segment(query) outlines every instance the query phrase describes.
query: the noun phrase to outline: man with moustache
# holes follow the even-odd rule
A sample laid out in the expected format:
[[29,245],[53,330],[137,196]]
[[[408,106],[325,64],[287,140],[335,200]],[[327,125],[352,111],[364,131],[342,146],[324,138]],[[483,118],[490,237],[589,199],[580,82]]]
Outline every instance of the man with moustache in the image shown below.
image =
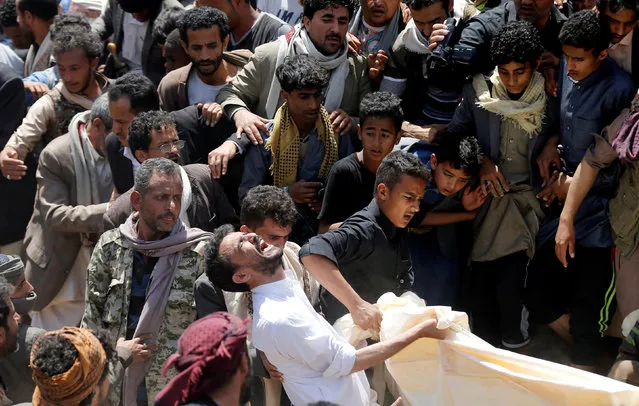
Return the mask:
[[[223,224],[231,223],[238,224],[238,218],[218,181],[213,179],[207,164],[191,164],[180,167],[180,172],[183,185],[181,220],[187,225],[211,231]],[[179,139],[172,113],[161,111],[150,111],[138,114],[131,122],[128,132],[128,144],[132,153],[140,164],[151,158],[166,158],[176,163],[181,163],[180,152],[186,142]],[[133,191],[129,191],[120,196],[111,204],[107,213],[107,228],[114,228],[125,222],[127,217],[133,212],[130,196]]]
[[335,133],[345,135],[355,131],[360,99],[371,90],[366,59],[362,56],[350,55],[345,39],[349,22],[353,16],[354,4],[352,0],[309,0],[304,2],[304,14],[303,23],[292,32],[276,41],[258,47],[254,55],[241,72],[224,88],[219,93],[216,100],[223,107],[225,115],[234,122],[239,134],[245,134],[254,144],[263,143],[259,130],[268,132],[266,124],[275,114],[284,101],[281,95],[281,88],[275,72],[287,56],[306,54],[316,58],[318,65],[330,72],[330,81],[323,104],[329,112],[331,125]]
[[97,36],[83,28],[70,25],[59,30],[53,43],[53,55],[55,56],[61,80],[55,87],[32,106],[21,124],[8,141],[0,154],[0,167],[3,175],[9,180],[20,180],[25,176],[27,169],[23,160],[27,152],[32,150],[40,141],[45,146],[54,139],[67,132],[70,122],[75,115],[90,109],[95,99],[108,90],[109,82],[104,76],[96,71],[102,50],[102,46]]
[[142,342],[143,349],[126,370],[122,387],[113,388],[114,396],[123,398],[123,405],[140,404],[153,405],[153,400],[175,374],[163,378],[161,372],[164,361],[177,350],[177,339],[196,318],[196,311],[193,305],[193,286],[201,272],[203,242],[211,235],[199,229],[186,227],[179,217],[181,211],[183,188],[179,165],[165,158],[150,158],[140,165],[136,173],[134,189],[130,196],[135,212],[118,228],[104,233],[97,244],[88,269],[87,292],[87,304],[81,325],[97,332],[104,332],[110,345],[114,346],[121,336],[128,341],[138,339]]
[[636,86],[639,85],[639,50],[634,49],[639,45],[639,30],[636,30],[637,24],[639,17],[639,5],[636,0],[602,0],[598,6],[601,14],[608,26],[611,34],[609,50],[608,51],[609,55],[624,71],[632,76]]
[[94,102],[92,110],[76,115],[69,126],[69,132],[53,141],[41,152],[36,176],[38,187],[33,214],[27,228],[24,244],[26,248],[25,276],[27,280],[33,287],[38,296],[32,313],[32,325],[49,330],[78,325],[83,314],[86,278],[86,267],[90,259],[92,248],[99,234],[104,231],[104,216],[113,187],[112,179],[105,153],[105,139],[111,128],[107,96],[103,95]]

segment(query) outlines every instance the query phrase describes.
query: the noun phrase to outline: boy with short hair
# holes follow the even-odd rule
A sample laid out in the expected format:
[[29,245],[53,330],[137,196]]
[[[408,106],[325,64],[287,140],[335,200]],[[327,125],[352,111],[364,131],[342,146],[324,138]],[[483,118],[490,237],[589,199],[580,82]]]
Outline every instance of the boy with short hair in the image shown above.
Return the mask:
[[390,153],[401,138],[401,127],[403,120],[403,112],[400,99],[391,93],[385,92],[375,92],[365,96],[360,104],[359,115],[358,136],[362,143],[362,150],[352,154],[336,162],[329,173],[326,183],[322,207],[318,217],[320,221],[320,233],[326,232],[330,228],[334,228],[353,214],[367,206],[373,198],[376,172],[383,159]]
[[425,191],[419,213],[413,219],[407,241],[411,263],[415,277],[412,291],[432,305],[457,306],[460,302],[461,268],[470,248],[470,240],[464,237],[470,234],[469,223],[477,216],[477,210],[486,199],[482,190],[476,186],[482,159],[482,153],[477,139],[473,136],[443,132],[439,146],[420,141],[410,146],[408,150],[420,159],[430,172],[430,178]]
[[[595,139],[593,134],[598,134],[617,117],[623,108],[628,106],[636,91],[632,79],[607,57],[610,33],[596,12],[589,10],[573,14],[562,28],[559,38],[562,44],[564,54],[559,81],[560,115],[560,136],[549,140],[546,147],[553,149],[561,143],[561,157],[558,174],[551,179],[539,196],[551,206],[540,228],[535,256],[531,264],[528,278],[529,300],[527,304],[537,321],[547,324],[564,339],[573,341],[572,366],[593,371],[600,361],[601,341],[609,320],[608,311],[614,296],[614,277],[611,261],[612,241],[608,216],[608,206],[618,184],[618,165],[601,172],[596,186],[582,204],[574,220],[576,239],[576,257],[568,261],[566,271],[555,255],[554,237],[557,231],[561,209],[560,205],[550,205],[555,200],[564,201],[576,168]],[[539,166],[542,173],[550,171],[548,167]]]

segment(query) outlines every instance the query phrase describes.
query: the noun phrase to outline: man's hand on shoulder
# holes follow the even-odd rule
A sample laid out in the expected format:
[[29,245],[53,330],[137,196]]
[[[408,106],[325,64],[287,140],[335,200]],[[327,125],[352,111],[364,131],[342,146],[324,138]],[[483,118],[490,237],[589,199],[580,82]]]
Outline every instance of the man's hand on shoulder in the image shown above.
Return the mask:
[[240,138],[242,133],[245,133],[254,145],[263,144],[263,140],[259,130],[261,130],[267,133],[269,132],[266,125],[270,121],[244,109],[240,109],[232,116],[237,130],[237,137]]

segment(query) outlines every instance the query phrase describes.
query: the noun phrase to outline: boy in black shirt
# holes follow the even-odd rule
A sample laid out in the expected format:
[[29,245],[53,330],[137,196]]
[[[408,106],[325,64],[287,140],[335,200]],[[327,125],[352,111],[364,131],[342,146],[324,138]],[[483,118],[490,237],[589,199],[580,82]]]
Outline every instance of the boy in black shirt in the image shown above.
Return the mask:
[[335,228],[346,219],[369,204],[374,195],[375,183],[375,174],[383,159],[390,153],[401,138],[401,127],[403,120],[403,113],[401,105],[401,100],[391,93],[385,92],[376,92],[366,95],[362,100],[360,106],[360,123],[358,127],[358,134],[362,144],[362,150],[352,154],[336,162],[329,173],[326,184],[322,207],[319,217],[320,223],[319,232],[323,233]]

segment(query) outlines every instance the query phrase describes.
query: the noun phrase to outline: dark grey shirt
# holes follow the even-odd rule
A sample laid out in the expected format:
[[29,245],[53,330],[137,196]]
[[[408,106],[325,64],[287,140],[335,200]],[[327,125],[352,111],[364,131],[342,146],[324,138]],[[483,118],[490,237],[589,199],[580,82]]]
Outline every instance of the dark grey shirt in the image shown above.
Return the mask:
[[[312,238],[301,249],[300,258],[310,255],[319,255],[325,257],[337,265],[345,279],[362,298],[370,303],[375,303],[383,293],[389,292],[402,293],[410,289],[413,279],[412,271],[407,260],[402,259],[403,238],[404,230],[396,228],[382,212],[374,199],[367,207],[347,219],[338,229]],[[325,317],[331,324],[348,312],[342,304],[322,287],[320,300]]]
[[262,12],[253,26],[242,38],[235,40],[231,37],[226,50],[229,51],[240,49],[247,49],[254,53],[256,47],[263,44],[276,40],[279,36],[284,35],[290,31],[291,31],[292,27],[273,15],[265,12]]

